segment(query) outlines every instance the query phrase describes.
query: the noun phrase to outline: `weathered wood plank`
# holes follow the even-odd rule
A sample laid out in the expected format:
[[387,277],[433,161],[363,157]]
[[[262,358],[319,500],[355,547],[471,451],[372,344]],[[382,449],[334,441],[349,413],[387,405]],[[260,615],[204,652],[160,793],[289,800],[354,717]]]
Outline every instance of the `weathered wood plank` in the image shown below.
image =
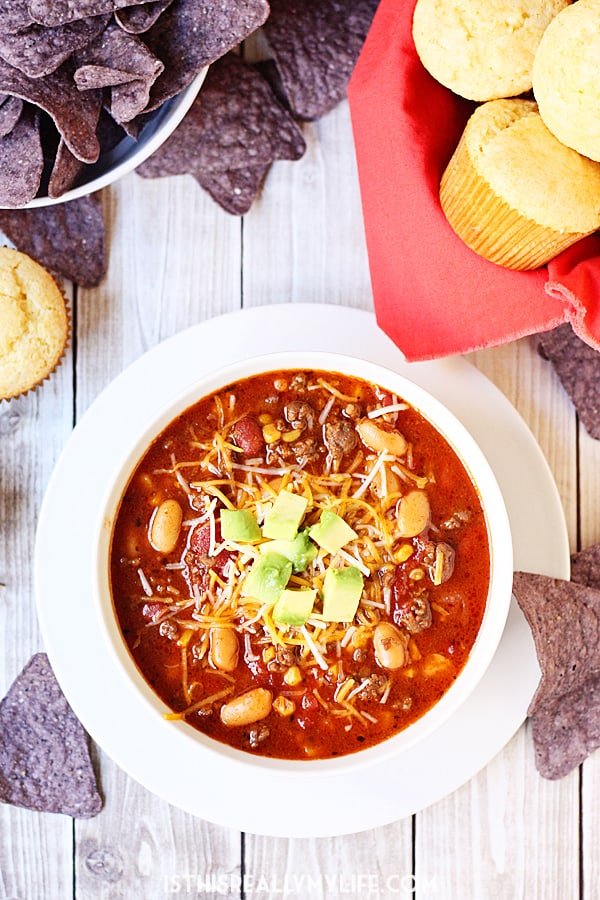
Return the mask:
[[244,273],[243,306],[288,302],[324,302],[364,308],[371,308],[371,289],[348,107],[344,102],[320,122],[303,125],[303,131],[307,145],[306,155],[298,162],[277,162],[270,171],[262,195],[244,219],[243,255]]
[[[32,654],[43,649],[35,610],[32,564],[35,527],[43,493],[55,462],[72,427],[72,355],[69,349],[65,360],[51,379],[35,392],[9,402],[0,402],[0,584],[0,699]],[[62,816],[36,813],[0,805],[0,898],[34,898],[46,896],[60,900],[71,896],[72,870],[72,819]]]
[[[523,728],[485,770],[452,795],[417,816],[416,833],[416,874],[433,872],[446,900],[516,899],[574,897],[578,895],[579,806],[577,773],[556,783],[543,780],[535,770],[530,735]],[[535,353],[532,341],[524,340],[506,346],[474,354],[473,360],[504,392],[526,420],[541,446],[554,474],[565,508],[571,541],[576,537],[576,476],[575,423],[572,409],[561,390],[549,375],[546,364]]]
[[[219,211],[189,177],[150,182],[133,175],[105,194],[106,215],[111,229],[111,263],[107,281],[98,290],[81,292],[78,307],[77,413],[79,417],[102,388],[128,364],[159,341],[204,318],[240,307],[240,222]],[[178,811],[136,784],[100,752],[100,767],[106,807],[96,819],[76,824],[76,896],[88,898],[126,897],[131,900],[168,895],[177,880],[222,874],[240,877],[241,841],[239,833],[212,825]],[[200,771],[190,777],[204,777]]]

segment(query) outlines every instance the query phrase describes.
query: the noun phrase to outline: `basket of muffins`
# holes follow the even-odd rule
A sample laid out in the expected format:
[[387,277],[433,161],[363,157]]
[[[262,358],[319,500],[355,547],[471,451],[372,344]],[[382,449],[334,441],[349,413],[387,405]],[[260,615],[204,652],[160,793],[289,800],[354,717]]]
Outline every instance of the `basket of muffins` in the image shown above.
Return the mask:
[[469,120],[440,183],[440,204],[452,228],[473,251],[499,265],[519,271],[538,268],[584,237],[600,229],[600,79],[597,72],[600,55],[600,0],[500,0],[491,4],[475,0],[417,0],[413,20],[413,39],[422,64],[435,79],[459,96],[479,103]]

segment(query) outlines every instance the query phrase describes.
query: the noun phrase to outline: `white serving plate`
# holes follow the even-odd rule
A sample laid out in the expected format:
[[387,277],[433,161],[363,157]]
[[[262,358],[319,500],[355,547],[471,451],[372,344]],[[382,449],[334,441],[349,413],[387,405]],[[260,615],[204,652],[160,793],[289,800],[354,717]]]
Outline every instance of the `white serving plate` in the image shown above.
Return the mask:
[[[211,778],[189,779],[202,751],[193,735],[181,742],[177,763],[166,765],[173,722],[157,730],[155,711],[141,702],[133,685],[126,691],[106,641],[97,638],[98,621],[92,592],[98,511],[105,499],[119,456],[159,408],[206,374],[248,357],[249,335],[269,334],[271,351],[312,350],[335,351],[376,362],[406,376],[442,401],[472,433],[490,462],[504,495],[512,530],[515,568],[568,578],[569,550],[563,511],[549,468],[528,428],[507,400],[481,373],[460,358],[409,365],[368,313],[339,307],[293,304],[257,308],[210,320],[185,331],[148,352],[111,383],[89,409],[68,442],[54,472],[41,510],[36,547],[35,578],[39,617],[50,660],[68,700],[90,734],[121,767],[149,789],[184,810],[226,826],[269,835],[311,837],[354,832],[382,825],[416,812],[460,786],[490,761],[520,727],[540,675],[530,631],[514,600],[498,651],[479,685],[459,710],[434,733],[402,754],[402,764],[387,758],[361,771],[360,803],[356,803],[356,773],[351,770],[326,777],[336,796],[336,804],[322,804],[323,779],[279,772],[276,789],[301,798],[291,817],[276,804],[258,804],[255,797],[271,795],[274,785],[270,769],[252,769],[227,754],[210,754]],[[438,765],[440,745],[444,747],[444,766]]]

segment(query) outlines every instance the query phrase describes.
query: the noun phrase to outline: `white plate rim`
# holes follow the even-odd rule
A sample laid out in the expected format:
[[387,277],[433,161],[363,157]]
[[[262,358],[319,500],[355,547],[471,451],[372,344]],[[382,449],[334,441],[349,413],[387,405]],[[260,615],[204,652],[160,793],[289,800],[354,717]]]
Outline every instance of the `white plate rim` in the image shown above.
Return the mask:
[[[503,395],[476,369],[460,357],[419,364],[406,364],[400,352],[377,327],[373,315],[360,310],[321,304],[281,304],[238,311],[194,325],[149,351],[118,376],[90,407],[68,441],[53,474],[40,512],[35,557],[35,581],[39,620],[49,656],[64,693],[92,737],[126,771],[147,788],[180,808],[219,824],[247,831],[277,836],[313,837],[354,832],[386,824],[423,808],[458,787],[476,773],[504,746],[521,724],[539,676],[532,639],[522,616],[514,603],[499,651],[482,683],[455,718],[418,747],[412,761],[421,772],[432,742],[443,740],[447,755],[443,777],[419,779],[411,769],[410,785],[389,761],[365,769],[361,805],[343,802],[315,817],[307,779],[287,785],[306,794],[306,812],[298,811],[292,822],[251,801],[257,790],[269,788],[269,777],[257,775],[248,793],[247,768],[222,761],[231,790],[190,790],[189,780],[161,771],[159,779],[150,759],[139,760],[134,744],[121,733],[120,720],[142,727],[135,717],[134,693],[117,696],[108,678],[100,691],[93,674],[106,661],[99,647],[90,649],[64,639],[64,616],[80,635],[94,623],[84,597],[89,588],[90,536],[94,514],[85,515],[68,534],[75,545],[77,561],[66,571],[56,557],[65,534],[65,498],[78,502],[82,488],[81,453],[93,451],[98,426],[117,410],[124,412],[141,383],[156,394],[190,383],[190,365],[196,377],[247,355],[248,334],[261,334],[266,326],[270,335],[283,335],[270,350],[325,349],[360,356],[406,374],[453,409],[444,393],[455,386],[454,403],[460,405],[460,389],[469,388],[467,411],[477,407],[477,396],[485,395],[485,408],[493,405],[495,421],[501,420],[525,461],[536,491],[543,485],[537,522],[542,538],[533,549],[514,546],[518,567],[559,577],[569,577],[569,548],[563,510],[549,467],[527,426]],[[521,656],[520,674],[508,687],[512,702],[498,711],[493,729],[487,728],[472,752],[464,753],[464,728],[482,711],[501,676],[511,680],[504,657]],[[182,363],[191,347],[204,346],[201,372],[196,361]],[[523,523],[514,522],[513,498],[506,498],[514,534],[518,535]],[[334,777],[337,796],[343,795],[344,775]],[[373,801],[383,783],[386,791],[385,802]],[[86,502],[93,505],[95,492],[86,484]],[[465,422],[481,445],[482,439],[470,422]],[[228,339],[225,359],[222,350],[224,336]],[[145,404],[142,399],[138,412],[143,417]]]

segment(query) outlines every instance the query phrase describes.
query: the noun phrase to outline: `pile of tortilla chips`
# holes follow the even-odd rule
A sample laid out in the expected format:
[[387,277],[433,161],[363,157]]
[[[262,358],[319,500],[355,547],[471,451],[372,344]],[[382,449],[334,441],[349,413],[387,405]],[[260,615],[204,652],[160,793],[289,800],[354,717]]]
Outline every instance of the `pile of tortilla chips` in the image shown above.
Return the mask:
[[[138,171],[145,178],[187,173],[231,214],[242,215],[252,206],[274,159],[298,160],[306,149],[299,122],[323,116],[345,96],[347,84],[379,0],[214,0],[0,0],[0,227],[15,245],[58,273],[86,287],[98,284],[106,270],[105,242],[99,204],[90,198],[63,204],[61,209],[21,210],[35,196],[59,197],[86,178],[86,167],[126,137],[137,139],[154,112],[188,85],[205,66],[211,65],[205,84],[185,120],[169,140]],[[230,51],[262,25],[275,61],[251,66]]]
[[537,768],[544,777],[555,779],[562,777],[583,762],[588,755],[600,746],[600,543],[572,556],[572,573],[570,582],[522,572],[515,573],[513,590],[531,628],[542,673],[541,680],[528,711],[531,722]]
[[114,136],[102,120],[111,119],[119,139],[127,134],[138,135],[147,116],[191,83],[199,71],[242,41],[265,21],[269,11],[267,0],[174,0],[170,2],[141,2],[137,0],[0,0],[0,206],[22,207],[40,193],[58,198],[76,182],[86,165],[96,163],[101,153],[114,145]]

